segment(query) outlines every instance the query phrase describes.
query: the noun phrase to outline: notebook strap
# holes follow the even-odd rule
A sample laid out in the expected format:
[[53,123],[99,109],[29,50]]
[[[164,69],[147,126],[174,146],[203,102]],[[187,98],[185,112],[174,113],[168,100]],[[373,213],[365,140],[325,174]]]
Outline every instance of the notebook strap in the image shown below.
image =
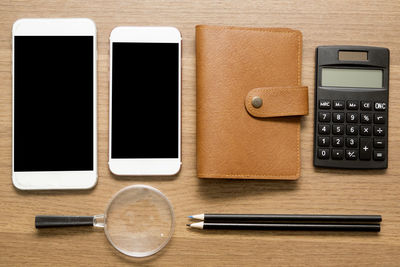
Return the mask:
[[262,118],[275,117],[295,116],[308,115],[308,87],[304,86],[294,86],[292,87],[262,87],[253,89],[249,91],[245,99],[245,107],[248,113],[254,117]]

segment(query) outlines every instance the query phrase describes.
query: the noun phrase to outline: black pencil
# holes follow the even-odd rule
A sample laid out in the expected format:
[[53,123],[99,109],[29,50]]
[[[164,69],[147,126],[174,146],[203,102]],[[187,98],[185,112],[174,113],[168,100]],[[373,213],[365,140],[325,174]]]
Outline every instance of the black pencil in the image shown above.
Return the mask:
[[272,223],[268,224],[254,223],[214,223],[196,222],[198,223],[187,224],[187,226],[197,229],[215,229],[238,230],[293,230],[316,231],[356,231],[379,232],[380,230],[380,224],[317,224],[289,223]]
[[320,215],[298,214],[199,214],[190,216],[188,218],[202,220],[206,222],[257,222],[261,223],[266,222],[333,222],[352,223],[356,222],[369,223],[375,223],[383,221],[381,215]]

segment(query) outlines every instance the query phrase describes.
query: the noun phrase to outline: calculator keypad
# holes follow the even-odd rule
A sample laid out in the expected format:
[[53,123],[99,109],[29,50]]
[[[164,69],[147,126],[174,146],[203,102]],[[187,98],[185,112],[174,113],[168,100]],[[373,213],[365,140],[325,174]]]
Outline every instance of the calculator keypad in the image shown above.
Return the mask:
[[384,136],[387,135],[387,126],[386,103],[383,101],[375,102],[371,101],[343,100],[333,100],[324,99],[318,101],[318,112],[317,157],[322,160],[345,161],[381,161],[385,160],[385,151],[386,145]]

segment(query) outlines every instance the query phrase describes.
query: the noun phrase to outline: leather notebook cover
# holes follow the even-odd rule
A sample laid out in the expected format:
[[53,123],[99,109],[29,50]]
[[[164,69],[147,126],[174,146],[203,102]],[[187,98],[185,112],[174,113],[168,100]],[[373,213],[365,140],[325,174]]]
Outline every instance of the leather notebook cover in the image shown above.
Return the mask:
[[301,85],[302,36],[300,31],[282,28],[251,28],[208,26],[196,26],[197,101],[197,175],[201,178],[278,179],[294,180],[300,176],[300,116],[308,114],[308,88]]

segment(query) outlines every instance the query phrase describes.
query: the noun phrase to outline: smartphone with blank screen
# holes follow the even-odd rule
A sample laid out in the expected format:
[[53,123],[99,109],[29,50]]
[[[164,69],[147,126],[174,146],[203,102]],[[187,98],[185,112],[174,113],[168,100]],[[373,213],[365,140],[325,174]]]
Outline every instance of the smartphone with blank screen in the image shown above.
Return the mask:
[[179,31],[172,27],[116,27],[110,35],[110,101],[109,166],[111,172],[117,175],[173,175],[180,171],[181,163],[181,36]]
[[12,167],[12,177],[14,186],[22,190],[45,189],[85,189],[92,188],[97,183],[96,96],[96,28],[94,22],[89,19],[20,19],[14,23],[12,32],[13,36],[13,96]]

